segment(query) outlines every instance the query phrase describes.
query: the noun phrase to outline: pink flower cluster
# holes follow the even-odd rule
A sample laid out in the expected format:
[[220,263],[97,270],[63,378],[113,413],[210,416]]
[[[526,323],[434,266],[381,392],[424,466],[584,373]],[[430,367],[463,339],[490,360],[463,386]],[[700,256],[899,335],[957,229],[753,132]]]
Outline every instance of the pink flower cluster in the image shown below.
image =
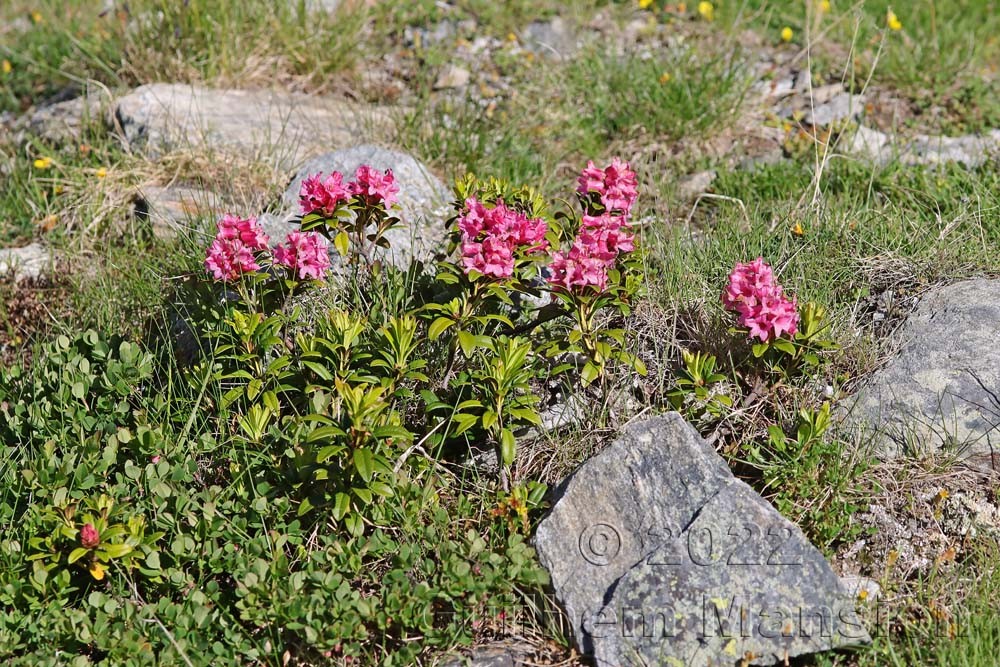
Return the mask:
[[593,287],[600,291],[605,291],[608,281],[608,270],[612,268],[620,254],[634,251],[634,236],[629,230],[629,216],[637,197],[637,179],[627,163],[616,158],[604,169],[597,168],[591,160],[579,178],[578,192],[586,196],[593,192],[598,193],[604,211],[588,210],[582,217],[579,231],[569,252],[556,252],[549,267],[551,273],[548,279],[551,284],[568,291],[577,288]]
[[466,200],[466,212],[459,220],[458,225],[462,233],[461,243],[462,263],[466,274],[475,271],[494,278],[508,278],[512,276],[518,251],[529,254],[545,251],[548,246],[545,236],[548,230],[546,222],[541,219],[530,219],[525,215],[506,206],[501,200],[490,209],[473,197]]
[[578,180],[578,192],[585,196],[593,192],[597,193],[602,204],[607,212],[617,212],[621,215],[627,217],[638,195],[637,186],[637,178],[627,162],[623,162],[616,156],[609,165],[603,169],[596,167],[593,161],[589,161]]
[[354,180],[344,184],[343,173],[335,171],[325,178],[321,172],[304,179],[300,187],[299,196],[301,211],[304,215],[318,213],[326,217],[332,217],[340,205],[346,203],[352,195],[359,197],[368,205],[382,204],[387,208],[396,203],[399,189],[391,169],[386,169],[384,173],[367,165],[360,165],[356,171]]
[[241,275],[260,270],[256,253],[268,250],[268,237],[258,224],[255,218],[243,219],[227,214],[218,222],[216,237],[207,250],[205,264],[207,270],[216,280],[231,281],[238,279]]
[[288,234],[284,245],[277,246],[274,250],[274,257],[275,263],[287,267],[302,280],[310,279],[317,280],[322,280],[330,266],[330,260],[327,240],[317,232],[307,232],[293,231]]
[[94,550],[100,543],[100,537],[98,532],[94,525],[90,523],[86,523],[79,531],[79,537],[82,548]]
[[[231,282],[237,280],[243,275],[261,270],[261,256],[270,252],[269,238],[254,218],[244,219],[227,214],[218,223],[216,236],[206,253],[205,268],[218,281]],[[317,232],[306,232],[294,231],[289,233],[284,244],[273,248],[273,263],[287,267],[302,280],[309,279],[322,280],[330,266],[327,240]]]
[[772,268],[760,258],[748,263],[738,263],[729,276],[729,281],[726,289],[722,295],[722,302],[725,308],[738,314],[738,324],[749,329],[749,336],[758,338],[761,342],[769,342],[786,334],[790,336],[796,333],[799,320],[796,298],[790,299],[784,295],[782,286],[774,280]]

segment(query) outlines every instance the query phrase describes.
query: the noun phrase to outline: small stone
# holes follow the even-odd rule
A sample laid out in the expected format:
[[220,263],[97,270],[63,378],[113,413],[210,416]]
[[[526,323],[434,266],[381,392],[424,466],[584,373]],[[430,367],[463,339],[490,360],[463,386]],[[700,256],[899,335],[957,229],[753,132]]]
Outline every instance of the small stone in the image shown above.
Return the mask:
[[840,577],[840,582],[842,587],[847,593],[850,598],[866,604],[874,603],[881,596],[881,586],[875,581],[866,577],[854,575],[850,575]]
[[19,281],[27,279],[38,279],[44,276],[52,267],[54,260],[51,251],[46,247],[37,242],[23,247],[0,249],[0,275],[13,274],[15,281]]
[[438,90],[444,89],[461,88],[467,86],[471,76],[469,71],[462,67],[455,65],[449,65],[439,75],[433,87]]
[[476,647],[470,651],[470,655],[463,657],[445,658],[444,662],[440,663],[440,667],[517,667],[524,664],[527,659],[535,652],[530,644],[508,640],[504,640]]
[[559,16],[547,21],[536,21],[529,24],[523,31],[522,41],[529,50],[539,55],[551,56],[557,59],[563,59],[573,56],[578,50],[577,38],[567,22]]
[[909,143],[901,157],[901,161],[911,164],[933,165],[951,162],[959,163],[969,167],[976,167],[985,163],[994,155],[1000,152],[1000,130],[993,130],[985,135],[970,135],[954,137],[919,135]]
[[716,171],[712,170],[708,170],[695,173],[685,178],[678,183],[677,188],[677,195],[679,199],[686,201],[691,201],[709,190],[717,175]]
[[868,158],[878,164],[883,164],[892,159],[893,155],[890,136],[880,131],[863,126],[858,126],[854,132],[847,134],[840,147],[847,153]]
[[819,126],[827,126],[839,121],[845,120],[858,115],[863,110],[863,97],[844,92],[836,95],[823,104],[818,104],[813,108],[805,110],[803,121],[807,124]]

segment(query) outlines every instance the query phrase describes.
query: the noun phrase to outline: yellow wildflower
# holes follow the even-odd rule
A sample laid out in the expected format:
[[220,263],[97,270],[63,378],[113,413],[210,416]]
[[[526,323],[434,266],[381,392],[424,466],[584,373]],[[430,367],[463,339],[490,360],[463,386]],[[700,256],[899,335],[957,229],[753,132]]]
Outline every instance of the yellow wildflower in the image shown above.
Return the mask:
[[858,595],[857,596],[860,601],[864,601],[866,600],[868,596],[868,592],[867,590],[862,588],[858,591]]
[[507,40],[510,42],[515,42],[517,41],[517,37],[514,32],[509,32],[507,35]]
[[714,5],[706,0],[702,0],[698,5],[698,12],[706,21],[714,21]]
[[106,177],[107,175],[107,169],[103,167],[101,167],[96,170],[95,175],[98,179],[102,179]]
[[663,72],[659,79],[659,84],[663,85],[667,84],[672,78],[670,72]]
[[89,571],[95,580],[103,580],[105,575],[105,571],[103,566],[99,561],[94,561],[90,566]]
[[49,169],[52,165],[52,159],[49,157],[42,157],[34,160],[33,164],[36,169],[43,170]]
[[37,11],[33,11],[31,14],[31,18],[33,22],[37,24],[42,22],[43,18],[41,13]]
[[38,223],[38,227],[44,232],[51,232],[56,226],[58,222],[58,218],[55,214],[50,214],[44,218]]
[[800,222],[796,222],[794,226],[791,231],[796,236],[800,237],[804,235],[805,231]]
[[5,58],[0,65],[0,68],[4,74],[9,74],[12,70],[12,65],[10,61]]
[[782,41],[787,42],[791,42],[793,35],[793,30],[787,26],[782,29],[780,34]]
[[903,26],[898,17],[890,8],[887,12],[887,24],[889,28],[894,31],[898,31],[902,29]]
[[639,5],[641,9],[646,9],[650,7],[653,3],[654,0],[639,0]]
[[819,8],[820,12],[825,13],[829,12],[831,8],[830,0],[822,0],[819,4]]
[[683,14],[687,12],[687,6],[685,2],[679,2],[677,5],[677,12],[681,14]]

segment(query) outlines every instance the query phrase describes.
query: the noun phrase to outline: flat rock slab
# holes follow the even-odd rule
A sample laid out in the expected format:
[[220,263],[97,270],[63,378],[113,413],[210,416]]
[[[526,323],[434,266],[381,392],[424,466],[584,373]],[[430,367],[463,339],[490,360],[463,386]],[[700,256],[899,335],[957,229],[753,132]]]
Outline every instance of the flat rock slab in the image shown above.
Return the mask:
[[855,397],[847,423],[874,435],[878,453],[886,459],[906,454],[923,455],[944,451],[958,455],[977,468],[1000,469],[1000,345],[1000,280],[975,279],[935,289],[923,297],[900,332],[901,346],[898,352]]
[[352,179],[357,168],[364,163],[380,170],[391,169],[399,186],[397,215],[401,218],[401,225],[386,234],[392,247],[387,251],[390,262],[404,269],[413,259],[427,261],[443,248],[446,234],[445,223],[450,213],[451,192],[424,164],[408,154],[374,145],[361,145],[316,156],[302,165],[282,196],[283,221],[268,220],[268,232],[277,237],[296,227],[292,221],[299,213],[299,190],[304,179],[317,173],[327,175],[333,171],[343,172],[345,182]]
[[220,213],[221,199],[214,193],[203,189],[179,185],[169,186],[146,186],[141,189],[137,198],[135,211],[137,218],[147,221],[154,235],[158,238],[173,238],[185,235],[204,227],[205,221],[212,221]]
[[614,444],[586,463],[561,486],[554,507],[538,528],[535,543],[541,562],[549,571],[556,594],[568,615],[580,650],[594,654],[598,666],[645,665],[735,665],[751,653],[755,664],[773,664],[791,656],[870,641],[845,590],[818,550],[810,544],[801,531],[731,473],[727,465],[690,425],[675,413],[631,425]]
[[328,150],[351,145],[384,134],[392,125],[389,110],[333,98],[322,98],[284,92],[210,89],[182,84],[157,83],[140,86],[117,101],[114,111],[125,140],[134,148],[142,148],[154,155],[159,151],[193,146],[207,149],[234,150],[284,169],[293,168],[309,157]]
[[0,249],[0,277],[13,273],[14,279],[18,281],[31,278],[36,279],[44,276],[52,267],[54,260],[52,253],[48,248],[38,243],[33,243],[25,247]]

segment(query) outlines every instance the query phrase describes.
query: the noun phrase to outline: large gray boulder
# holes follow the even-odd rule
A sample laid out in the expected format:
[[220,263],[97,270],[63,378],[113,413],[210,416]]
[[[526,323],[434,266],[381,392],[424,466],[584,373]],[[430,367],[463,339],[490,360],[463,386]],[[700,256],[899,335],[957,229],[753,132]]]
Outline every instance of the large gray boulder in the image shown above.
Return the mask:
[[1000,280],[975,279],[935,289],[924,296],[901,330],[899,351],[862,389],[855,398],[848,422],[864,434],[873,436],[879,454],[887,458],[906,454],[923,455],[942,452],[957,455],[976,467],[987,469],[1000,469],[1000,345]]
[[307,158],[322,152],[354,144],[361,140],[377,138],[388,131],[392,123],[388,110],[338,99],[272,91],[222,90],[179,84],[156,83],[141,86],[117,100],[115,112],[123,137],[131,147],[143,149],[154,155],[160,151],[194,146],[226,152],[238,151],[247,157],[274,164],[278,168],[293,168]]
[[752,652],[755,664],[773,664],[791,656],[870,641],[844,589],[820,553],[799,530],[732,473],[722,459],[677,413],[630,425],[615,443],[585,464],[562,485],[550,514],[541,522],[534,542],[542,563],[549,570],[556,595],[566,611],[580,650],[594,654],[598,666],[647,665],[735,665]]
[[277,239],[296,227],[294,220],[299,214],[299,190],[304,179],[317,173],[328,174],[336,170],[344,174],[345,182],[351,179],[359,166],[365,164],[381,170],[391,169],[399,186],[397,215],[403,223],[387,234],[391,247],[388,251],[387,260],[404,269],[414,259],[428,261],[443,248],[446,234],[445,222],[449,216],[452,195],[447,187],[423,164],[408,154],[374,145],[360,145],[319,155],[302,165],[281,197],[283,212],[280,217],[266,219],[266,230]]

